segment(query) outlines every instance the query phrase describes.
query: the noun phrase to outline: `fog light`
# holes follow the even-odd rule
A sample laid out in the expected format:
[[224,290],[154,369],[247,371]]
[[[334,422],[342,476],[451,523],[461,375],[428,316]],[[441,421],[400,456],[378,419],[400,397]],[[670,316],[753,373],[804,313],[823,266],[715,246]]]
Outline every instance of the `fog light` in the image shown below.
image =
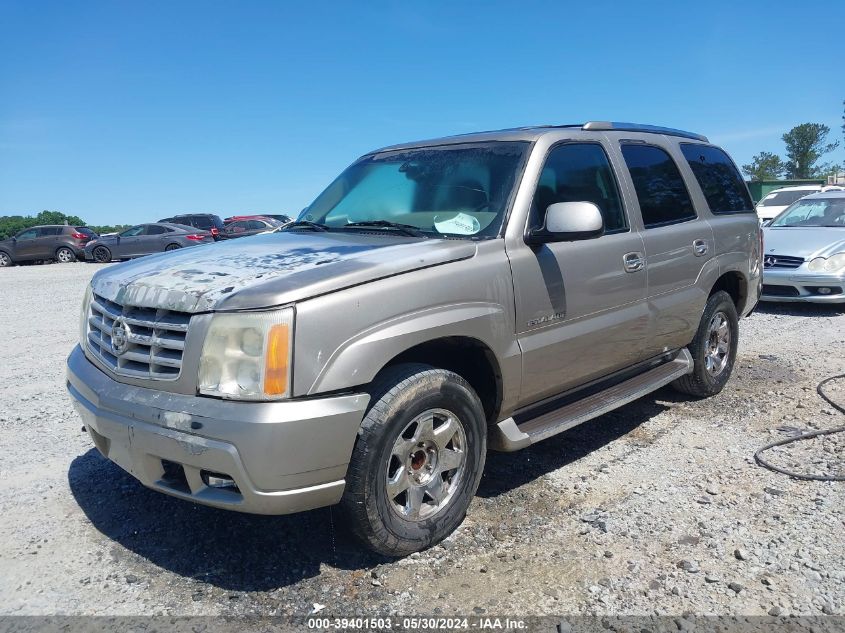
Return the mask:
[[831,294],[831,289],[827,287],[821,287],[817,289],[817,292],[822,295],[826,295]]
[[204,484],[212,488],[238,491],[238,488],[232,477],[225,474],[203,470],[201,472],[201,478]]

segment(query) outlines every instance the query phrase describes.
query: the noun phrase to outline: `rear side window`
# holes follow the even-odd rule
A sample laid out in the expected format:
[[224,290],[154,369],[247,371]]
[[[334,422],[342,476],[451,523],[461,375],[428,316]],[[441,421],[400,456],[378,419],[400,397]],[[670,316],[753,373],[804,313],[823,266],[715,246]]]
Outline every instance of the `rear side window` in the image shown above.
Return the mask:
[[712,214],[754,213],[754,207],[747,189],[735,166],[725,152],[716,147],[696,144],[682,143],[680,147],[703,192]]
[[50,236],[54,236],[62,234],[62,227],[43,227],[38,229],[40,237]]
[[531,226],[542,226],[545,217],[546,209],[552,204],[562,202],[592,202],[598,206],[604,219],[606,232],[611,233],[628,229],[627,219],[622,208],[616,182],[606,154],[600,145],[593,143],[566,143],[553,148],[548,157],[542,171],[532,206]]
[[166,233],[167,229],[165,227],[158,225],[147,225],[146,235],[157,235]]
[[201,229],[206,230],[210,229],[213,225],[211,219],[205,216],[192,216],[190,219],[190,224],[195,227]]
[[696,218],[696,214],[686,186],[676,164],[664,149],[650,145],[626,143],[621,146],[622,153],[628,167],[638,199],[645,227],[650,228],[686,221]]

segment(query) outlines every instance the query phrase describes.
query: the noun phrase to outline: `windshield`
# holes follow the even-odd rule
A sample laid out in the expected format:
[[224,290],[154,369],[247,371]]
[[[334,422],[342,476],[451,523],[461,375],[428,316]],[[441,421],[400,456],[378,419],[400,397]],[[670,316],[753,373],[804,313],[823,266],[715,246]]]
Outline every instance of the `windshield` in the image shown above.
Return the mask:
[[779,215],[770,225],[774,227],[845,227],[845,197],[841,198],[802,200],[794,204]]
[[792,191],[773,192],[767,196],[760,202],[758,206],[786,206],[806,196],[817,192],[818,190],[796,190]]
[[432,147],[386,152],[365,157],[345,170],[300,216],[301,220],[323,224],[330,228],[353,230],[352,223],[388,222],[407,225],[431,236],[444,235],[454,237],[496,237],[501,229],[511,195],[529,145],[525,142],[492,142]]

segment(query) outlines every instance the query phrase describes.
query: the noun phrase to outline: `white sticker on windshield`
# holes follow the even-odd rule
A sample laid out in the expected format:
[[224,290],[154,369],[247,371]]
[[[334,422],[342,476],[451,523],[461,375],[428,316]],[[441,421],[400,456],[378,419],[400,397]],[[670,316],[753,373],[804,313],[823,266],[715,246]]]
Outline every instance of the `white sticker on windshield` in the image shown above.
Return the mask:
[[434,225],[437,231],[441,233],[447,233],[463,235],[474,235],[480,231],[481,225],[476,217],[460,212],[449,218],[442,218],[439,216],[435,216],[434,221]]

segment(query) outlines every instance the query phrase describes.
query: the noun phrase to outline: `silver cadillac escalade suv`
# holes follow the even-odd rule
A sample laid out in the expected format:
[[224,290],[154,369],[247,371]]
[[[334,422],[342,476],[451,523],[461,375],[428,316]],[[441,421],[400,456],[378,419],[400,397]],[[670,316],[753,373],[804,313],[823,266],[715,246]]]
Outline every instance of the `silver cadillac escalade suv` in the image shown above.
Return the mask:
[[148,487],[198,503],[250,513],[283,514],[339,503],[353,532],[369,547],[386,555],[403,555],[436,544],[460,525],[478,485],[488,449],[514,451],[573,427],[668,384],[697,398],[718,394],[731,374],[737,350],[738,321],[755,307],[761,288],[761,233],[749,193],[730,157],[699,135],[655,126],[592,122],[478,133],[394,146],[369,153],[352,164],[293,222],[270,234],[149,257],[98,271],[84,297],[79,344],[68,357],[67,386],[97,449]]

